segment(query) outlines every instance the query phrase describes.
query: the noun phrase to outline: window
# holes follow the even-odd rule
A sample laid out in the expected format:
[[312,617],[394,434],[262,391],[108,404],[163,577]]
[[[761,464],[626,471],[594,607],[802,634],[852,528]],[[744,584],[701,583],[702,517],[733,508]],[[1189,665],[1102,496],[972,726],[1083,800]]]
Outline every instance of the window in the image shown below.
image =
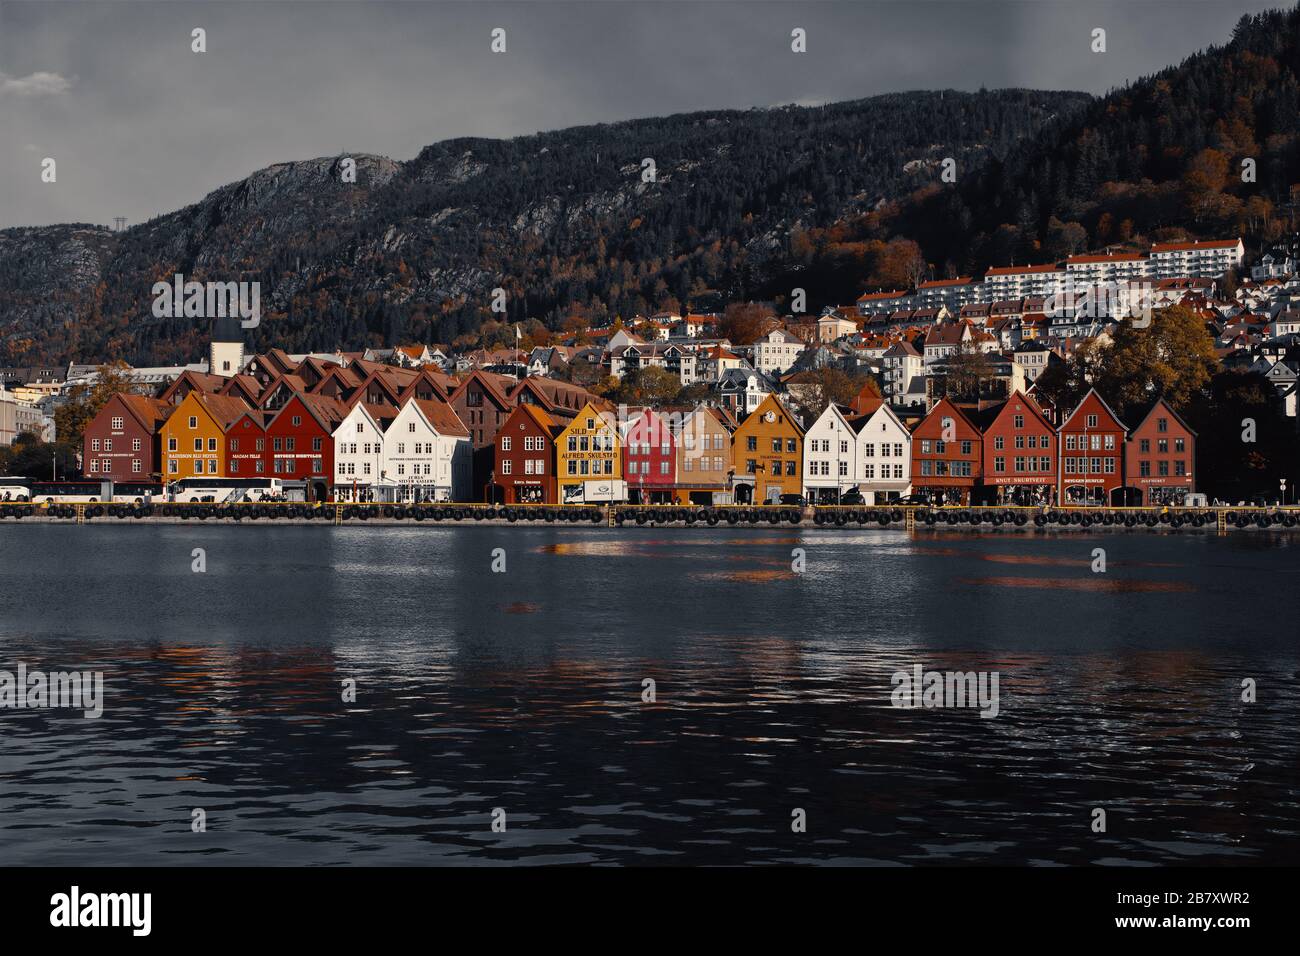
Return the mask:
[[[797,476],[797,462],[793,460],[786,461],[785,470],[785,474],[788,476]],[[780,463],[777,463],[777,467],[774,467],[774,474],[775,474]]]
[[753,459],[746,459],[746,473],[751,475],[756,474],[756,461]]
[[1140,453],[1150,453],[1150,440],[1145,438],[1139,439],[1139,449]]
[[961,441],[961,454],[964,456],[969,456],[972,452],[972,441]]
[[1015,415],[1013,419],[1013,427],[1016,429],[1022,429],[1024,426],[1024,419],[1023,415]]
[[1086,424],[1088,428],[1095,428],[1098,424],[1098,416],[1094,414],[1086,416]]
[[772,450],[775,453],[780,453],[782,449],[782,442],[780,438],[771,438]]
[[408,423],[408,432],[413,434],[416,430],[416,423],[412,421]]
[[113,440],[110,438],[105,438],[103,441],[103,445],[104,451],[113,451]]
[[[265,438],[257,438],[255,441],[255,450],[260,452],[264,451],[265,445]],[[355,445],[354,450],[355,452]]]
[[230,461],[229,470],[231,474],[236,474],[239,470],[239,460],[235,459]]
[[188,420],[188,427],[191,429],[197,429],[197,416],[190,416]]
[[101,446],[100,440],[96,438],[97,439],[92,439],[92,451],[99,451]]
[[1005,457],[994,457],[994,472],[1001,473],[1005,471]]
[[121,430],[124,426],[123,418],[115,415],[111,420],[111,428],[114,430]]
[[91,458],[89,464],[89,469],[92,474],[98,472],[98,459]]
[[356,432],[359,434],[364,432],[364,424],[361,422],[356,422]]
[[660,475],[669,475],[669,467],[670,463],[667,461],[660,461]]
[[1005,444],[1003,436],[995,436],[994,441],[994,446],[995,450],[1004,450]]
[[194,452],[202,452],[203,449],[202,444],[202,438],[194,438]]
[[177,451],[177,440],[174,438],[168,438],[168,451],[174,452]]
[[322,450],[322,437],[314,437],[312,443],[312,451],[318,452]]
[[209,473],[214,474],[218,473],[217,462],[215,459],[209,459],[208,464],[209,469]]
[[1158,452],[1161,454],[1168,454],[1169,448],[1168,439],[1158,439]]
[[1169,462],[1166,460],[1162,460],[1158,462],[1158,474],[1163,477],[1169,475]]
[[291,422],[292,426],[297,427],[301,425],[301,416],[296,415],[291,417]]
[[1168,431],[1168,418],[1159,418],[1157,421],[1157,432],[1164,433]]
[[264,473],[265,469],[264,466],[265,464],[263,460],[259,459],[255,462],[255,471],[258,473]]
[[169,469],[168,467],[169,474],[178,474],[178,462],[174,459],[168,461]]
[[786,449],[787,453],[792,454],[797,453],[798,447],[796,438],[788,438],[786,441]]
[[208,452],[217,451],[217,442],[216,438],[208,438]]
[[746,443],[746,450],[752,452],[757,450],[757,440],[755,436],[747,436]]
[[1186,465],[1185,461],[1180,459],[1174,462],[1175,468],[1174,475],[1181,477],[1186,476]]
[[1175,438],[1174,443],[1174,450],[1178,453],[1185,453],[1185,439],[1181,438]]
[[286,440],[286,451],[295,451],[296,447],[296,439],[293,437],[287,437]]

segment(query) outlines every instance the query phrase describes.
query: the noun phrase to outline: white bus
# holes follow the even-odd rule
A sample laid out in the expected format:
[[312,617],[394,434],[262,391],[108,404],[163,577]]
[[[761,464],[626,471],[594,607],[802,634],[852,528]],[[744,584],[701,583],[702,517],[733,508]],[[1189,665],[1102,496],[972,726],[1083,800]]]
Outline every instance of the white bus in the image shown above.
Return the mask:
[[225,478],[195,476],[177,480],[168,486],[169,495],[172,501],[185,503],[190,502],[230,503],[237,502],[257,502],[267,500],[282,500],[284,488],[280,479],[272,477]]

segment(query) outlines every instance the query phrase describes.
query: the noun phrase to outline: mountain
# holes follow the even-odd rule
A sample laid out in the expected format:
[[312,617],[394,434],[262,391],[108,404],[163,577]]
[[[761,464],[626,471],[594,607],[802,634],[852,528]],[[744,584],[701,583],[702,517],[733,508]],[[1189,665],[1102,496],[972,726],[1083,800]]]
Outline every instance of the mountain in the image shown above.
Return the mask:
[[980,271],[989,265],[1052,261],[1072,253],[1106,247],[1140,247],[1151,240],[1244,236],[1255,250],[1296,229],[1300,190],[1300,7],[1241,17],[1227,45],[1212,48],[1095,101],[1063,122],[1047,124],[1004,156],[997,157],[950,189],[925,188],[870,217],[859,217],[845,234],[854,239],[906,236],[918,243],[937,271],[954,275]]
[[0,230],[0,365],[123,358],[137,365],[191,361],[200,356],[208,330],[193,319],[156,319],[151,315],[152,284],[177,273],[199,281],[259,281],[263,318],[252,344],[302,351],[419,341],[452,341],[501,316],[491,313],[492,289],[504,288],[508,321],[538,318],[554,328],[575,311],[596,320],[666,308],[697,308],[759,293],[807,252],[800,236],[867,215],[933,181],[946,156],[968,171],[1005,159],[1023,139],[1086,108],[1092,98],[1080,93],[1003,90],[895,94],[824,106],[705,112],[562,130],[508,140],[460,139],[430,145],[410,162],[357,154],[355,183],[343,182],[344,157],[277,164],[213,192],[197,203],[119,233],[86,224]]

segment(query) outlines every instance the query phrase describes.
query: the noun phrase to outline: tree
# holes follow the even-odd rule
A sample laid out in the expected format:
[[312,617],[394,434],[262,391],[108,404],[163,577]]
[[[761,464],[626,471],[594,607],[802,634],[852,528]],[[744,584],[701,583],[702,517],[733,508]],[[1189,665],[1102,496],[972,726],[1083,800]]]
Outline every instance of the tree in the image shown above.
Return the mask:
[[958,352],[947,359],[945,363],[947,374],[947,392],[950,397],[956,399],[965,398],[976,399],[980,396],[983,383],[994,376],[994,370],[986,353],[970,345],[963,345]]
[[751,344],[758,340],[767,330],[766,326],[774,316],[770,308],[760,303],[748,302],[729,304],[717,325],[717,333],[719,337],[729,339],[733,344],[740,345]]
[[1177,411],[1181,411],[1205,389],[1214,374],[1221,370],[1221,364],[1214,350],[1214,342],[1202,319],[1192,310],[1183,306],[1175,306],[1155,312],[1148,328],[1139,328],[1130,322],[1121,323],[1109,346],[1103,347],[1096,387],[1121,417],[1129,409],[1161,396]]
[[81,447],[84,430],[113,395],[133,392],[136,387],[129,365],[120,360],[99,367],[97,379],[92,385],[77,384],[68,391],[68,401],[56,408],[54,416],[57,441],[76,447]]
[[54,473],[54,464],[57,457],[59,479],[70,476],[78,470],[78,451],[79,445],[61,441],[48,443],[28,431],[16,436],[10,447],[0,447],[0,474],[25,477],[43,481],[52,480]]
[[874,386],[878,395],[879,391],[873,379],[850,375],[836,366],[824,366],[801,373],[797,390],[792,391],[794,409],[808,426],[815,421],[831,403],[848,406],[863,388]]
[[657,407],[672,401],[682,388],[679,377],[664,369],[654,366],[649,366],[631,372],[625,375],[621,384],[612,397],[620,403],[631,405],[641,405]]

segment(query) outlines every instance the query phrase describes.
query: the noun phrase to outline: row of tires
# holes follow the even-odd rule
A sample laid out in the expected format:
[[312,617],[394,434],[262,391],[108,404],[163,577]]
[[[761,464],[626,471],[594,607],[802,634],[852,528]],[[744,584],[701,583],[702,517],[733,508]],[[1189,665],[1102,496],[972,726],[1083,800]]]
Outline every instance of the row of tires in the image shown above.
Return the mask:
[[688,525],[701,524],[716,526],[722,522],[730,525],[766,523],[774,525],[786,522],[797,524],[803,519],[800,509],[791,507],[783,508],[748,508],[740,509],[714,508],[662,507],[649,508],[616,509],[614,517],[616,525],[633,524],[639,525],[683,523]]

